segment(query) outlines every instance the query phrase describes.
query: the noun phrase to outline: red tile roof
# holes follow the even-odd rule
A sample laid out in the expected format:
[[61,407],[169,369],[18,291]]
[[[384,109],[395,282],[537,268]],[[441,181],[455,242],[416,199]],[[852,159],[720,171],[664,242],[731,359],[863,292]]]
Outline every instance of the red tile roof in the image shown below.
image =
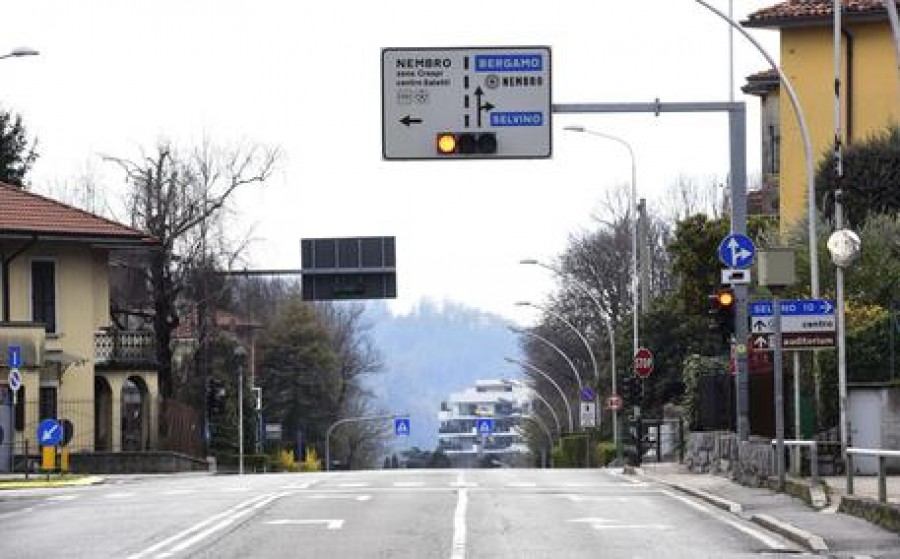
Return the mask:
[[96,237],[132,241],[154,242],[152,238],[138,230],[73,207],[43,196],[0,182],[0,235],[14,233],[40,234],[58,236],[79,236]]
[[[817,23],[833,19],[833,0],[788,0],[759,10],[749,15],[747,20],[743,24],[750,27],[760,27],[801,24],[806,23]],[[842,0],[844,9],[841,15],[851,19],[856,17],[871,16],[886,17],[886,12],[882,0]]]

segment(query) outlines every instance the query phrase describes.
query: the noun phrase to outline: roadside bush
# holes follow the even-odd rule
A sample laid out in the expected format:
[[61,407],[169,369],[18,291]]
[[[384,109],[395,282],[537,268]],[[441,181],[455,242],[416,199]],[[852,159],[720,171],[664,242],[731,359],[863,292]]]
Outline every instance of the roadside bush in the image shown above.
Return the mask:
[[607,441],[597,443],[596,448],[597,463],[600,467],[604,467],[616,458],[616,446],[614,443]]
[[304,460],[300,464],[299,470],[302,472],[317,472],[322,470],[322,465],[320,460],[319,460],[315,449],[309,449]]

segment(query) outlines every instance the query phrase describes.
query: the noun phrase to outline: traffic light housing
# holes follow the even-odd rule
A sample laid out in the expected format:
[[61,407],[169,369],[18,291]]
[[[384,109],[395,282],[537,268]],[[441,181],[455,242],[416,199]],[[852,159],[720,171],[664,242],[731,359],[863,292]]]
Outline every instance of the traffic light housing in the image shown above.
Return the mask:
[[638,376],[628,375],[623,379],[621,395],[624,407],[640,406],[643,389],[643,381]]
[[735,320],[736,298],[733,288],[721,288],[709,296],[709,301],[710,329],[720,333],[725,343],[729,343],[735,332]]
[[437,154],[441,156],[478,155],[491,155],[497,152],[498,146],[496,134],[492,132],[442,132],[437,134],[435,146]]

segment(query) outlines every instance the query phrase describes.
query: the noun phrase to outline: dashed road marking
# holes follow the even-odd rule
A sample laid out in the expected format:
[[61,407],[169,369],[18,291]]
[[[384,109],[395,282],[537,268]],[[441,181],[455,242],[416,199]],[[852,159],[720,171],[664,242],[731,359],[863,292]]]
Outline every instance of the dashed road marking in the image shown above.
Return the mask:
[[399,482],[394,482],[392,486],[399,488],[424,487],[426,482],[417,481],[403,481]]
[[50,497],[45,500],[54,502],[71,501],[80,497],[76,495],[59,495],[57,496]]

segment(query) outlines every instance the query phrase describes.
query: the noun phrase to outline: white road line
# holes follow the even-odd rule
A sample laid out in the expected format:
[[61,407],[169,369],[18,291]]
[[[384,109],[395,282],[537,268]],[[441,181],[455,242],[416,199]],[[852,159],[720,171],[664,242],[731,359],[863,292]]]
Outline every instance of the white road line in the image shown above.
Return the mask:
[[344,488],[353,488],[368,487],[371,483],[363,482],[348,482],[335,484],[333,486]]
[[399,482],[394,482],[393,485],[395,487],[401,488],[424,487],[425,482],[417,481],[403,481]]
[[307,496],[304,498],[311,499],[344,499],[360,501],[367,501],[371,500],[372,496],[370,495],[339,494],[338,494],[316,494]]
[[513,482],[506,484],[506,487],[515,488],[528,488],[535,487],[538,485],[534,482]]
[[105,498],[110,499],[116,499],[129,498],[135,496],[135,493],[125,492],[118,493],[112,493],[104,495]]
[[163,540],[140,552],[129,556],[128,559],[139,559],[148,556],[185,537],[219,520],[253,505],[255,503],[261,502],[269,496],[265,495],[259,495],[212,516],[170,537]]
[[312,525],[325,524],[328,530],[334,530],[341,529],[344,523],[344,519],[278,519],[265,522],[268,525]]
[[450,487],[461,488],[471,488],[478,487],[478,483],[474,482],[456,481],[450,483]]
[[313,484],[309,483],[301,483],[299,484],[293,484],[282,486],[281,489],[294,490],[300,490],[307,489]]
[[680,501],[697,510],[701,511],[734,528],[760,541],[771,549],[786,549],[786,547],[777,540],[760,531],[735,521],[729,518],[722,513],[717,512],[686,497],[674,493],[668,490],[663,490],[662,493],[672,498]]
[[225,487],[227,488],[223,488],[220,490],[227,492],[246,492],[251,490],[251,488],[249,487]]
[[467,490],[463,488],[458,490],[458,497],[454,517],[454,529],[452,543],[452,549],[450,559],[465,559],[466,551],[466,511],[468,498],[467,494]]
[[169,496],[184,495],[194,493],[198,491],[195,489],[173,489],[162,492],[162,495]]
[[53,502],[70,501],[79,498],[79,496],[75,495],[61,495],[57,496],[46,498],[46,501],[55,501]]

